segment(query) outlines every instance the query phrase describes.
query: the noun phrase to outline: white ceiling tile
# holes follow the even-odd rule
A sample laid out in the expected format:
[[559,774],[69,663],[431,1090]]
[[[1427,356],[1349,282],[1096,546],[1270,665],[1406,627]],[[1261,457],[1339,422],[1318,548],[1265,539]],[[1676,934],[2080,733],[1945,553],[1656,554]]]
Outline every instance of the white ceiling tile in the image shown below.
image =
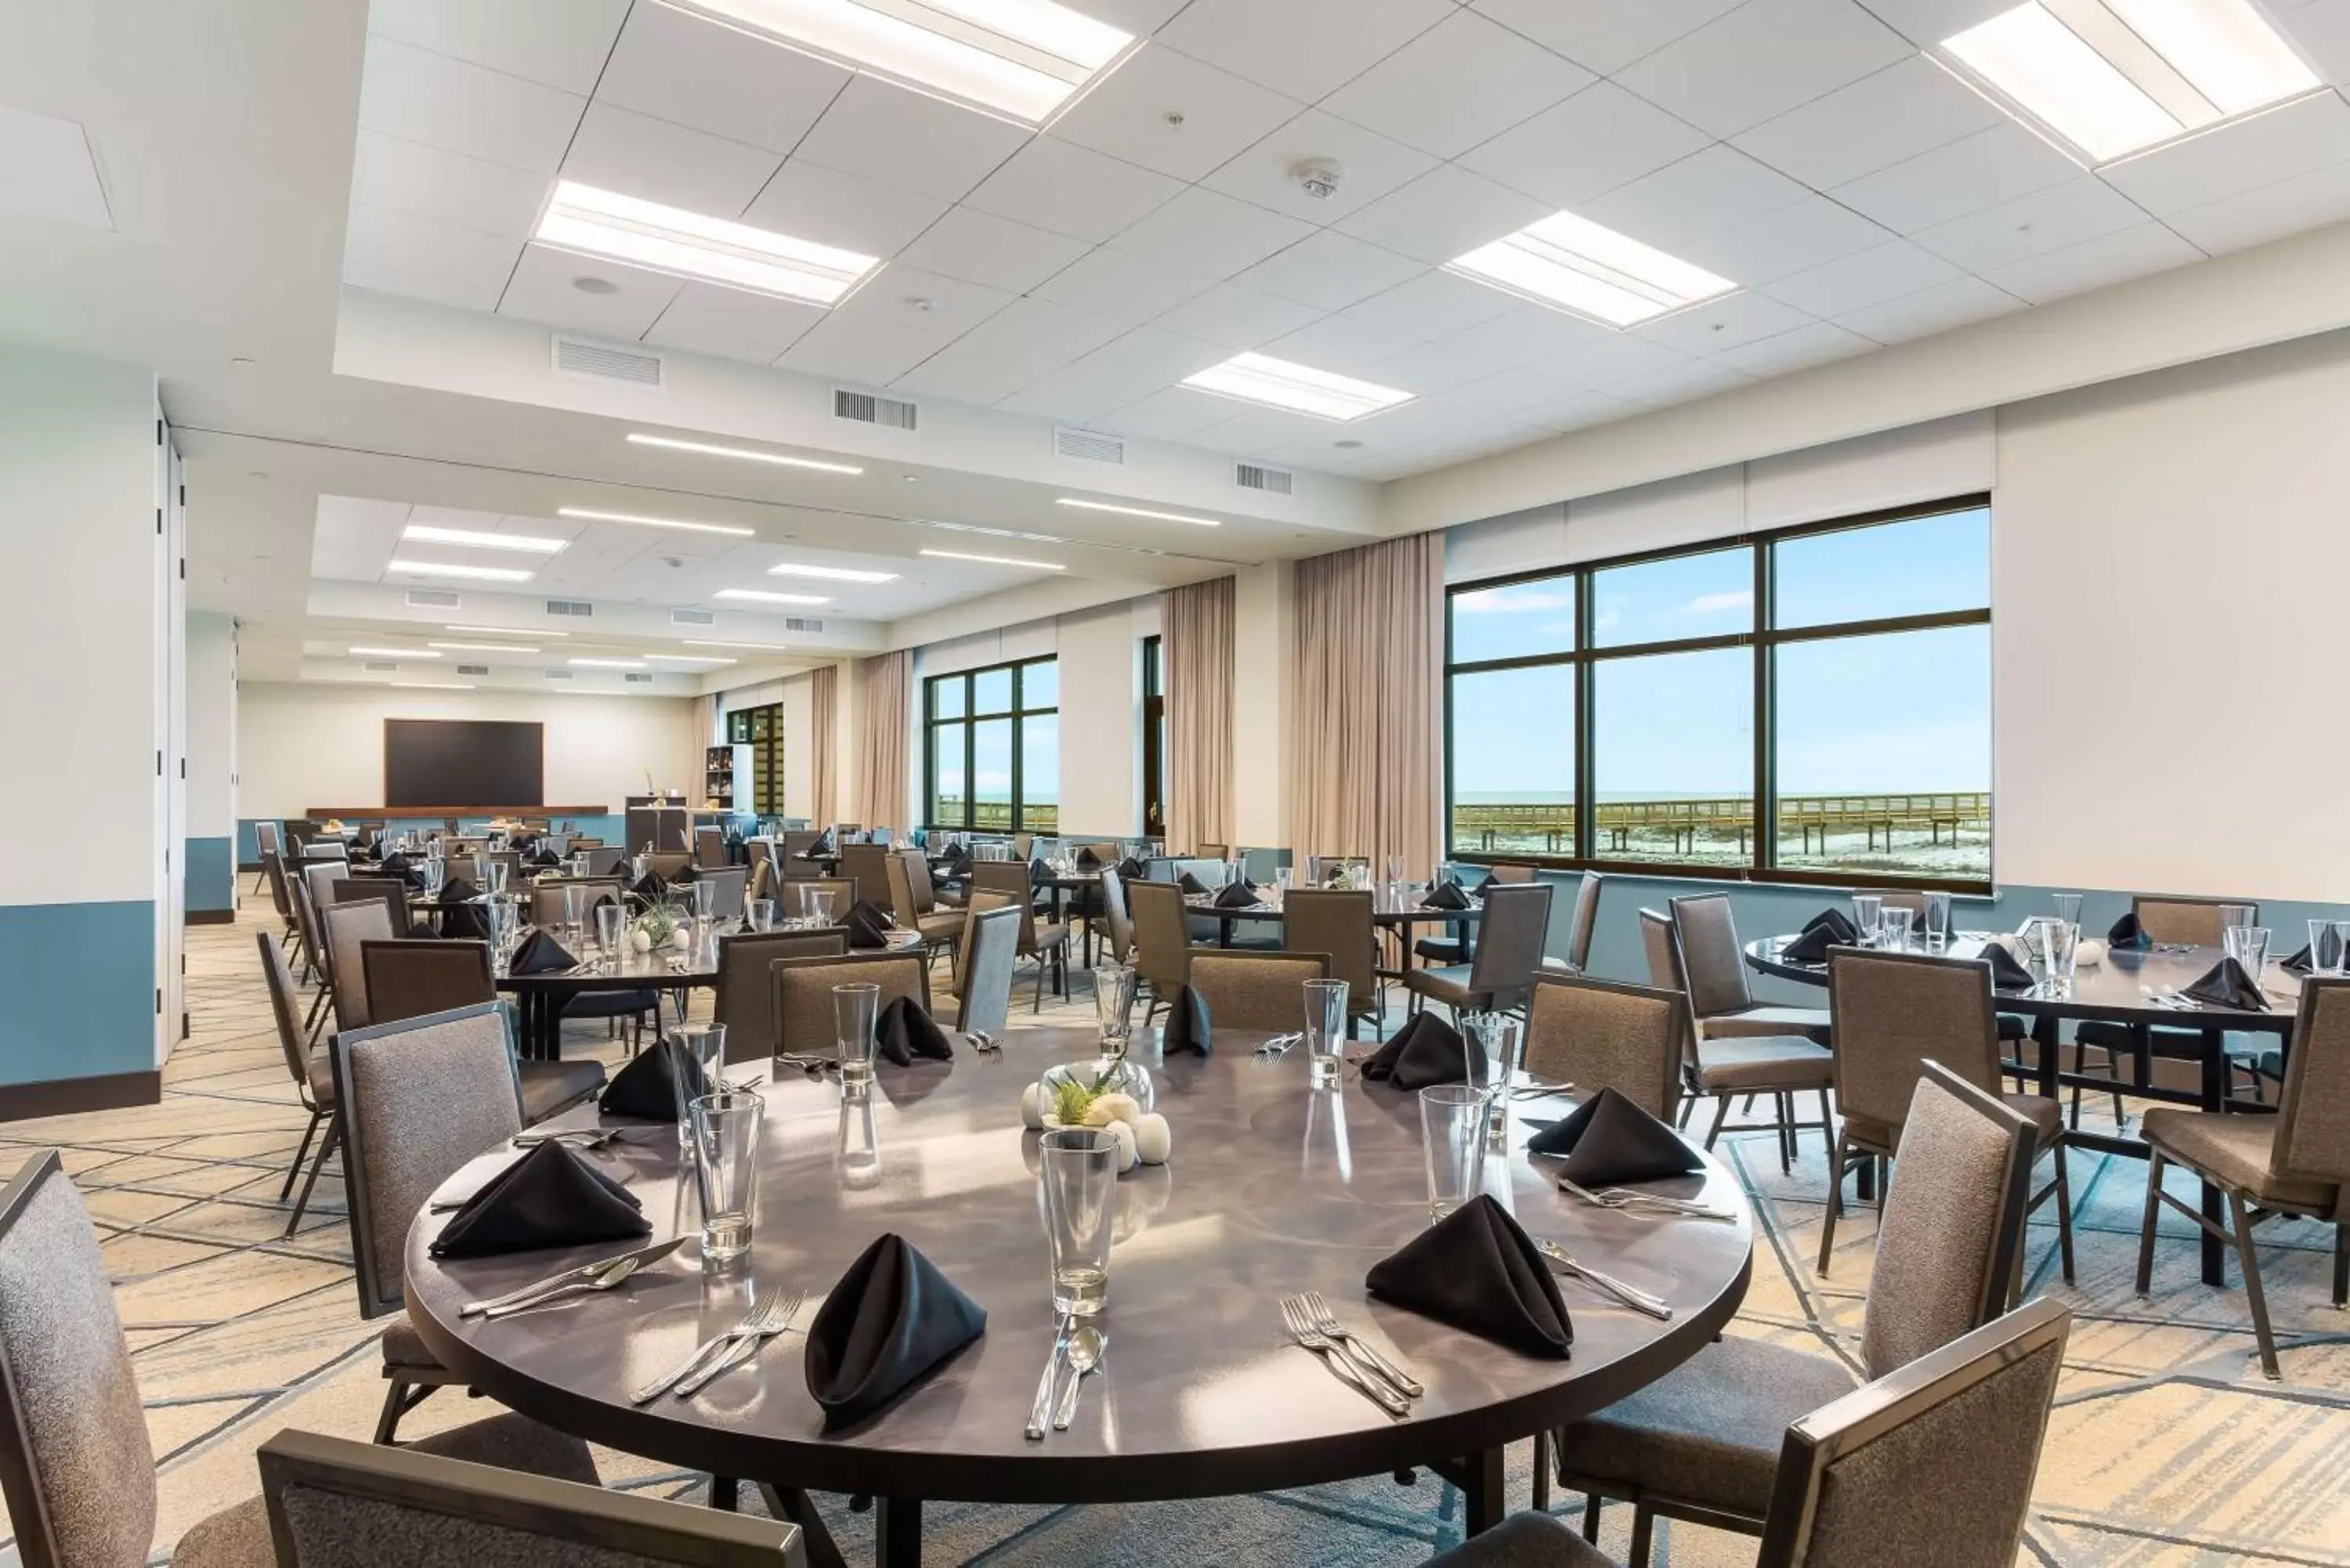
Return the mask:
[[1015,294],[899,264],[890,264],[835,308],[838,312],[891,319],[917,331],[957,337],[991,318],[1014,302]]
[[851,80],[795,150],[795,156],[885,184],[950,201],[959,200],[1031,138],[1026,130],[861,74]]
[[899,255],[898,261],[909,265],[1016,293],[1024,293],[1088,252],[1089,244],[960,205],[948,213]]
[[1486,338],[1469,341],[1456,338],[1428,341],[1378,363],[1369,379],[1426,397],[1440,394],[1521,367],[1512,350],[1513,346]]
[[1874,340],[1826,322],[1812,321],[1790,330],[1724,350],[1712,357],[1721,363],[1746,374],[1761,377],[1778,375],[1869,351],[1878,346]]
[[1301,101],[1315,102],[1453,12],[1452,0],[1290,0],[1271,6],[1259,0],[1194,0],[1159,36],[1161,43]]
[[352,202],[517,239],[528,237],[551,183],[548,177],[364,130],[359,131],[351,191]]
[[373,37],[366,49],[359,103],[359,124],[366,129],[546,175],[555,172],[587,103],[585,98],[386,38]]
[[1002,403],[1007,410],[1055,416],[1091,418],[1129,405],[1143,397],[1167,389],[1188,376],[1228,358],[1222,348],[1149,327],[1131,331],[1042,379]]
[[826,317],[827,312],[815,306],[699,282],[688,282],[643,337],[645,343],[767,364]]
[[1678,365],[1613,383],[1605,389],[1609,394],[1638,408],[1658,408],[1691,400],[1735,387],[1752,384],[1756,379],[1725,365],[1708,361],[1689,360]]
[[1682,258],[1744,286],[1754,286],[1894,240],[1890,232],[1825,197],[1812,195],[1738,226],[1683,242],[1679,253]]
[[1836,324],[1881,343],[1898,343],[2025,308],[2023,301],[1975,276],[1962,275],[1918,292],[1893,297],[1836,317]]
[[2103,286],[2204,259],[2202,252],[2158,222],[2147,221],[2067,247],[1985,273],[1989,282],[2035,305],[2085,290]]
[[2077,177],[2082,168],[2039,137],[2009,120],[1837,186],[1828,193],[1835,199],[1897,233],[1909,234]]
[[1911,46],[1853,0],[1752,0],[1612,75],[1622,86],[1720,138],[1731,136],[1861,78],[1913,53]]
[[1471,0],[1471,7],[1597,73],[1611,75],[1636,60],[1734,9],[1742,0]]
[[1128,330],[1124,323],[1041,300],[1021,299],[955,342],[894,384],[976,402],[993,403],[1098,348]]
[[1924,49],[2013,7],[2017,0],[1864,0],[1878,19],[1900,33]]
[[1265,344],[1262,351],[1270,356],[1360,379],[1377,379],[1372,371],[1383,361],[1418,345],[1418,340],[1410,335],[1333,315]]
[[1211,275],[1107,247],[1095,250],[1031,291],[1034,296],[1135,324],[1150,320],[1207,291],[1217,280]]
[[1897,240],[1764,285],[1762,291],[1814,316],[1840,319],[1850,312],[1948,281],[1959,275],[1960,268],[1908,242]]
[[1154,393],[1094,421],[1094,429],[1136,438],[1180,442],[1232,419],[1238,406],[1231,400],[1177,385]]
[[1327,451],[1330,443],[1389,415],[1373,415],[1364,421],[1349,423],[1322,420],[1287,410],[1263,407],[1231,400],[1238,411],[1232,419],[1211,429],[1205,439],[1213,449],[1250,457],[1268,456],[1274,449],[1294,449],[1300,446]]
[[829,313],[784,352],[776,363],[785,369],[871,386],[887,385],[952,342],[951,335],[913,327],[889,317],[849,315],[837,310]]
[[1572,388],[1583,388],[1675,364],[1687,357],[1673,348],[1545,306],[1523,303],[1510,313],[1454,336],[1450,341],[1462,349],[1491,346],[1509,355],[1513,363],[1541,371]]
[[355,202],[347,225],[343,278],[357,286],[484,311],[494,308],[522,248],[518,238],[499,236]]
[[2144,222],[2144,211],[2093,176],[2083,177],[1918,233],[1914,242],[1976,275],[2074,244]]
[[2290,8],[2281,5],[2272,6],[2283,30],[2325,79],[2337,84],[2350,81],[2350,4],[2343,0],[2314,0]]
[[1309,324],[1324,313],[1315,308],[1234,283],[1223,283],[1158,317],[1155,323],[1165,330],[1214,343],[1233,350],[1251,348]]
[[1804,311],[1764,295],[1748,289],[1686,308],[1632,329],[1634,335],[1692,356],[1712,356],[1744,344],[1795,329],[1811,318]]
[[1618,419],[1636,411],[1630,404],[1607,394],[1589,390],[1574,390],[1547,404],[1529,406],[1519,410],[1516,416],[1551,432],[1563,433]]
[[1305,105],[1154,42],[1141,49],[1053,121],[1053,137],[1182,180],[1197,181],[1301,111]]
[[[1201,182],[1211,189],[1318,225],[1331,223],[1430,170],[1437,160],[1374,131],[1317,110],[1309,110],[1290,120]],[[1335,193],[1320,198],[1308,194],[1290,171],[1307,160],[1336,161],[1343,176]]]
[[2161,215],[2208,203],[2350,160],[2350,103],[2329,90],[2237,120],[2101,169],[2098,175],[2148,213]]
[[1226,279],[1316,233],[1312,225],[1201,187],[1194,187],[1171,199],[1108,242],[1116,249]]
[[2169,215],[2167,223],[2206,252],[2216,255],[2350,217],[2350,164],[2336,164],[2262,188]]
[[373,0],[367,9],[369,32],[577,94],[591,94],[629,8],[630,0]]
[[773,232],[885,258],[896,255],[949,209],[946,202],[876,183],[795,158],[787,160],[741,216],[743,222]]
[[737,217],[761,192],[782,161],[774,151],[726,140],[598,101],[589,106],[562,166],[563,178],[691,212],[730,220]]
[[[681,280],[667,275],[581,257],[536,244],[526,245],[497,308],[499,314],[622,341],[639,338],[654,323],[681,288]],[[575,288],[573,279],[588,275],[618,286],[616,293],[592,294]]]
[[1918,53],[1752,128],[1733,139],[1740,149],[1815,189],[1828,189],[2003,122],[2002,111],[1928,57]]
[[965,199],[967,206],[1060,234],[1100,243],[1172,198],[1183,188],[1176,180],[1048,136],[1034,138]]
[[1323,109],[1441,158],[1453,158],[1565,99],[1593,80],[1592,73],[1482,16],[1462,10],[1418,36],[1323,100]]
[[1326,310],[1338,309],[1424,272],[1427,264],[1339,234],[1325,232],[1311,236],[1247,270],[1232,281],[1285,299]]
[[1726,144],[1717,144],[1588,202],[1579,210],[1584,216],[1669,252],[1694,238],[1727,229],[1790,205],[1810,194],[1805,188]]
[[778,153],[789,153],[853,77],[846,68],[656,2],[634,6],[596,92],[598,99]]
[[1439,265],[1551,214],[1553,208],[1453,165],[1443,164],[1336,225],[1345,234]]
[[1448,389],[1440,400],[1442,408],[1471,421],[1516,420],[1527,409],[1547,410],[1565,399],[1584,394],[1534,370],[1512,367],[1474,381]]
[[1523,302],[1515,296],[1449,273],[1430,271],[1346,308],[1343,314],[1352,318],[1411,335],[1418,341],[1436,340],[1513,310]]
[[88,133],[79,122],[0,105],[0,215],[73,223],[103,230],[112,230],[114,223]]
[[1075,0],[1074,8],[1135,36],[1147,37],[1154,34],[1185,6],[1186,0]]
[[1711,137],[1610,82],[1600,81],[1461,156],[1461,166],[1559,208],[1568,208],[1681,160],[1710,144]]

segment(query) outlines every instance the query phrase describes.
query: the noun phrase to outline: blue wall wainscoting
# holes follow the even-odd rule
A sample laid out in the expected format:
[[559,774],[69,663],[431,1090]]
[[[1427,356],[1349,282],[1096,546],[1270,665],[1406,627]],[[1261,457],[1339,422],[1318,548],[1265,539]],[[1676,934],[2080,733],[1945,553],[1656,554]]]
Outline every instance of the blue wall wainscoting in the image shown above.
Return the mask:
[[203,918],[209,916],[216,922],[232,919],[235,904],[236,868],[232,857],[232,842],[227,836],[190,838],[184,841],[185,911],[194,923],[208,923]]
[[48,1114],[100,1104],[123,1105],[155,1100],[155,904],[148,899],[119,902],[0,906],[0,994],[9,998],[5,1024],[0,1026],[0,1116]]

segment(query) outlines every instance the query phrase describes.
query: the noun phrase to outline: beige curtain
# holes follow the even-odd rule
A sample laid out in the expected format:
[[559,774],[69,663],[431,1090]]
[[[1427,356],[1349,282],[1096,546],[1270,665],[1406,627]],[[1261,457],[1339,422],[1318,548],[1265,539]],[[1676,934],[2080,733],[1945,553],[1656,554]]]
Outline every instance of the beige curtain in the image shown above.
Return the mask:
[[1162,673],[1167,728],[1165,838],[1171,848],[1189,852],[1203,843],[1230,844],[1233,841],[1234,803],[1232,742],[1233,717],[1235,579],[1230,576],[1168,590],[1161,597]]
[[838,666],[827,666],[815,670],[810,677],[811,715],[810,761],[813,794],[811,818],[813,826],[821,830],[840,820],[837,778]]
[[1374,876],[1384,875],[1384,856],[1402,856],[1410,877],[1429,876],[1439,855],[1443,583],[1441,535],[1430,533],[1298,562],[1295,570],[1295,700],[1292,720],[1294,850],[1298,854],[1372,856]]
[[858,681],[862,696],[856,805],[867,827],[882,825],[903,829],[912,825],[903,820],[909,794],[908,750],[912,653],[908,649],[858,660]]

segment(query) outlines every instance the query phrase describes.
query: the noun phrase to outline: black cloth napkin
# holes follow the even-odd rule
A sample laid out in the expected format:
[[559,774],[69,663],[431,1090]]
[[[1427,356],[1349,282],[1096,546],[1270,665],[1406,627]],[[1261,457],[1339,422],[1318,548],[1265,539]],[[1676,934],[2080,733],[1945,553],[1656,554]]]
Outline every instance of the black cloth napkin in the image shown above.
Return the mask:
[[1098,856],[1090,846],[1079,846],[1075,857],[1075,864],[1081,868],[1095,868],[1099,867],[1102,863]]
[[470,879],[461,876],[451,876],[445,881],[440,898],[441,903],[445,906],[465,902],[478,897],[480,890]]
[[1214,894],[1214,906],[1221,909],[1241,909],[1253,908],[1263,902],[1260,891],[1244,877],[1239,877]]
[[916,1057],[944,1061],[953,1059],[951,1044],[939,1024],[913,998],[901,996],[891,1001],[880,1011],[876,1023],[876,1045],[879,1055],[897,1065],[909,1066]]
[[1179,876],[1178,886],[1187,897],[1208,895],[1211,890],[1191,872],[1186,870]]
[[852,949],[877,950],[888,947],[895,923],[891,914],[868,900],[859,900],[853,906],[845,921],[848,933],[848,944]]
[[542,846],[532,854],[528,862],[533,867],[545,868],[559,867],[564,862],[550,847]]
[[1856,944],[1858,935],[1856,925],[1842,910],[1831,908],[1822,911],[1805,923],[1797,936],[1781,950],[1780,958],[1785,961],[1816,964],[1825,962],[1829,947]]
[[2267,1011],[2269,1002],[2260,988],[2238,960],[2225,957],[2218,964],[2180,991],[2182,994],[2216,1005],[2245,1011]]
[[665,900],[670,886],[658,871],[649,868],[645,874],[628,890],[650,904],[658,904]]
[[1205,1057],[1212,1054],[1211,1021],[1204,999],[1188,983],[1176,993],[1161,1032],[1161,1055],[1193,1054]]
[[1459,910],[1468,909],[1472,901],[1454,878],[1447,877],[1428,891],[1421,901],[1421,908],[1446,910]]
[[983,1334],[987,1314],[947,1279],[920,1251],[892,1232],[878,1238],[849,1267],[827,1297],[807,1329],[803,1368],[809,1391],[824,1411],[827,1428],[848,1426],[885,1408],[920,1378]]
[[2130,950],[2145,950],[2151,947],[2151,941],[2142,929],[2137,915],[2134,911],[2124,915],[2108,929],[2107,940],[2109,949]]
[[1994,989],[2001,990],[2027,988],[2035,983],[2028,969],[2002,943],[1986,942],[1980,956],[1990,966]]
[[827,828],[819,833],[816,840],[802,852],[800,857],[806,859],[834,857],[837,855],[837,836],[832,829]]
[[958,845],[947,853],[946,866],[955,876],[968,873],[972,863],[972,857],[967,846]]
[[396,877],[414,886],[421,887],[421,876],[409,857],[401,852],[395,851],[384,857],[379,868],[385,877]]
[[1135,881],[1147,879],[1147,868],[1136,858],[1129,857],[1120,860],[1116,868],[1121,881]]
[[1371,1294],[1536,1357],[1565,1360],[1571,1355],[1572,1324],[1554,1277],[1528,1235],[1490,1195],[1481,1193],[1370,1269],[1365,1284]]
[[535,975],[570,970],[579,961],[543,929],[534,929],[515,951],[509,964],[509,972],[517,975]]
[[650,1237],[652,1230],[636,1198],[561,1140],[549,1140],[536,1146],[488,1183],[455,1212],[429,1250],[435,1258],[465,1258]]
[[1485,1063],[1482,1050],[1472,1050],[1452,1026],[1433,1012],[1422,1012],[1407,1023],[1378,1052],[1364,1062],[1362,1071],[1365,1080],[1388,1082],[1393,1087],[1412,1092],[1439,1084],[1482,1082]]
[[1648,1180],[1702,1171],[1702,1163],[1666,1125],[1614,1088],[1604,1088],[1568,1116],[1538,1133],[1526,1146],[1531,1152],[1565,1158],[1557,1175],[1587,1187]]
[[478,890],[471,881],[462,877],[453,877],[445,884],[441,898],[442,918],[441,921],[442,936],[452,939],[487,940],[490,934],[484,909],[470,900],[478,896]]
[[606,1113],[675,1124],[679,1115],[679,1097],[676,1086],[681,1078],[688,1087],[686,1101],[702,1096],[705,1089],[701,1065],[682,1042],[665,1038],[653,1047],[643,1051],[610,1079],[598,1099],[599,1108]]
[[2282,967],[2298,973],[2307,974],[2314,971],[2314,950],[2323,946],[2323,957],[2328,961],[2327,967],[2333,969],[2341,968],[2344,955],[2342,940],[2330,930],[2319,938],[2319,942],[2305,946],[2292,956],[2282,961]]

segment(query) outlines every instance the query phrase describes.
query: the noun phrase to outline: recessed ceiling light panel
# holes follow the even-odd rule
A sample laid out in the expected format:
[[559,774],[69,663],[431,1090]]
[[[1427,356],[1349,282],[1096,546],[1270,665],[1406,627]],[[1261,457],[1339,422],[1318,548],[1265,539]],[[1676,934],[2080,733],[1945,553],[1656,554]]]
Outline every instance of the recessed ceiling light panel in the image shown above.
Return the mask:
[[530,581],[535,574],[525,570],[453,564],[394,559],[388,564],[386,571],[396,574],[488,581],[518,583]]
[[536,242],[572,253],[606,258],[667,274],[824,306],[836,304],[878,266],[879,259],[567,181],[559,181],[535,233]]
[[[1071,508],[1206,526],[1221,526],[1221,520],[1077,498],[1056,498],[1056,504]],[[1040,535],[1005,535],[1009,536],[1035,538],[1042,542],[1057,542]],[[972,529],[975,532],[985,532],[989,530]]]
[[500,643],[492,644],[450,641],[434,641],[428,644],[431,648],[460,651],[535,654],[542,650],[536,647]]
[[351,656],[399,659],[437,659],[443,656],[439,652],[416,649],[407,649],[366,646],[351,646],[347,650]]
[[542,628],[534,629],[526,632],[487,626],[455,624],[444,624],[443,628],[445,631],[506,636],[526,635],[553,638],[565,638],[570,635],[567,631]]
[[557,509],[558,516],[577,520],[595,521],[743,537],[755,536],[755,530],[745,527],[572,507],[561,507]]
[[1413,394],[1253,352],[1241,354],[1185,379],[1181,384],[1211,393],[1343,422],[1373,414],[1411,400]]
[[828,597],[750,589],[730,588],[717,591],[714,597],[718,598],[805,606],[819,606],[832,602]]
[[1065,569],[1060,564],[924,548],[920,551],[920,556],[982,564],[1035,570],[1059,571]]
[[410,524],[402,530],[402,540],[547,555],[556,554],[567,546],[565,540],[420,524]]
[[1619,329],[1736,290],[1738,285],[1573,213],[1562,212],[1452,260],[1444,270],[1548,306]]
[[765,652],[778,652],[787,650],[787,645],[779,645],[738,641],[685,639],[681,640],[685,646],[700,646],[756,650]]
[[642,659],[587,657],[571,657],[566,662],[575,667],[640,670],[648,668]]
[[879,584],[896,580],[898,573],[785,563],[769,568],[769,575],[870,585]]
[[803,469],[851,475],[862,474],[861,466],[640,432],[630,432],[626,439],[629,443]]

